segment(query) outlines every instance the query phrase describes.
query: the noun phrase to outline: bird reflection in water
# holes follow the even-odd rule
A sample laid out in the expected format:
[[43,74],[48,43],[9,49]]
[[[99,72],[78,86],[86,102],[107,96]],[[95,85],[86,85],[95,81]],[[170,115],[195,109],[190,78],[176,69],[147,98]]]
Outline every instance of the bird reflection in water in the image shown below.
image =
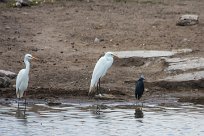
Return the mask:
[[94,106],[94,114],[97,115],[101,115],[102,112],[103,114],[102,110],[107,109],[107,106],[103,104],[97,104],[95,105]]
[[143,112],[141,107],[136,107],[135,109],[135,113],[134,114],[135,118],[143,118],[144,116]]
[[19,119],[26,119],[26,108],[24,107],[22,108],[18,106],[17,110],[16,111],[15,117]]
[[96,114],[100,115],[101,110],[101,106],[99,105],[97,105],[96,110]]

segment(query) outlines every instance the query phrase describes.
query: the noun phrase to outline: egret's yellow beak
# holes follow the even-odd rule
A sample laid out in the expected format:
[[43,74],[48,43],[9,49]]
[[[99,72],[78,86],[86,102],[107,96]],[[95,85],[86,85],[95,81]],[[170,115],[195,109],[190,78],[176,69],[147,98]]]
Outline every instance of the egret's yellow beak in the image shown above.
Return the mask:
[[119,58],[117,55],[118,54],[113,54],[114,57]]
[[32,59],[39,60],[38,58],[32,56]]

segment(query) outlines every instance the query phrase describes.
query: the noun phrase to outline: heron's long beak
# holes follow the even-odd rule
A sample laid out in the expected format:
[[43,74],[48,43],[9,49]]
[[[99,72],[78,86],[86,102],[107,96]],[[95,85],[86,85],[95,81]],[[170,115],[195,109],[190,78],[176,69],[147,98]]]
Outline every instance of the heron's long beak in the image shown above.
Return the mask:
[[32,59],[39,60],[38,58],[32,56]]

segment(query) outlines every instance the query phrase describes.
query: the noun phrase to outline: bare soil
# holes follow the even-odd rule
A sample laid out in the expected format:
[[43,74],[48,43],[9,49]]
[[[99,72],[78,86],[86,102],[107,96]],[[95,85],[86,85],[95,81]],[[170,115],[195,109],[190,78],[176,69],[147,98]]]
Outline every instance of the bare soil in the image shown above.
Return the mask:
[[[56,98],[63,97],[87,97],[91,77],[93,69],[99,57],[108,51],[141,50],[169,50],[187,48],[192,48],[194,52],[184,55],[189,57],[193,56],[202,57],[204,52],[204,40],[203,36],[204,32],[204,2],[201,0],[108,0],[69,0],[65,1],[61,0],[53,3],[45,3],[35,6],[19,8],[6,7],[4,3],[0,3],[0,69],[8,70],[18,73],[18,71],[24,67],[23,58],[27,52],[38,58],[38,61],[32,61],[29,86],[28,91],[28,97],[33,98],[41,98],[52,97]],[[163,86],[155,86],[148,83],[173,74],[164,72],[165,63],[158,59],[143,59],[139,58],[121,59],[116,58],[113,65],[106,75],[102,79],[101,85],[105,93],[117,96],[117,98],[128,99],[134,98],[134,94],[135,82],[142,72],[146,78],[146,91],[144,99],[154,96],[160,95],[164,92],[170,95],[181,96],[187,95],[194,96],[204,95],[203,89],[196,86],[191,88],[185,87],[180,88],[176,85],[170,89]],[[199,14],[199,24],[191,26],[177,26],[176,23],[179,17],[184,14]],[[14,79],[10,88],[1,89],[1,97],[6,98],[15,98],[15,89],[12,85],[16,84]],[[93,43],[96,37],[102,40],[98,43]],[[179,56],[176,57],[183,57],[183,54]],[[146,66],[147,63],[151,65]]]

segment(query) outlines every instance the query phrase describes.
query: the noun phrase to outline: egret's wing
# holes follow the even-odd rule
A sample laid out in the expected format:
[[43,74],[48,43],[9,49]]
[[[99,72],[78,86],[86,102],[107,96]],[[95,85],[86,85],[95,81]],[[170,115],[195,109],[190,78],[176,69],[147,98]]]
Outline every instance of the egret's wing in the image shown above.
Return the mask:
[[96,86],[99,80],[99,78],[100,78],[105,75],[107,71],[111,66],[113,62],[112,58],[111,60],[107,60],[105,57],[101,57],[97,62],[94,69],[92,76],[91,83],[89,91],[89,93],[91,92],[93,87]]
[[16,92],[18,99],[19,97],[18,98],[19,93],[18,93],[20,85],[21,85],[24,73],[25,69],[21,69],[23,70],[20,70],[17,76],[16,83]]
[[111,60],[106,60],[104,64],[104,71],[102,75],[102,77],[106,74],[107,70],[112,66],[113,61],[112,57]]

